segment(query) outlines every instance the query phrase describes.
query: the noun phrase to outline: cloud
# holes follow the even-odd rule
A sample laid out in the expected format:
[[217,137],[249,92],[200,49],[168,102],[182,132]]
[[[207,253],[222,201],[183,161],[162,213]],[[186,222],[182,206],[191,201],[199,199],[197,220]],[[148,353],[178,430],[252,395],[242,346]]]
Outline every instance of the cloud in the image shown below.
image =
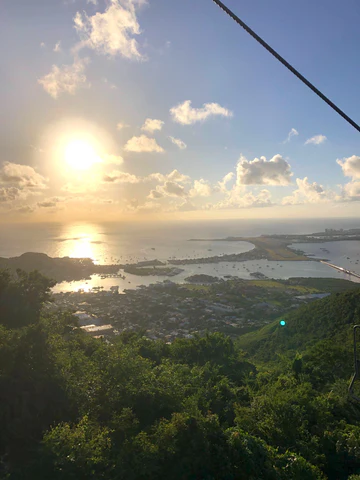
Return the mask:
[[218,182],[220,190],[223,192],[227,192],[228,191],[226,187],[227,183],[229,183],[234,177],[235,176],[233,172],[228,172],[230,173],[226,174],[220,182]]
[[194,183],[193,187],[188,194],[192,197],[207,197],[211,196],[214,192],[214,188],[206,181],[203,179],[199,179],[201,180],[195,180]]
[[257,194],[253,192],[245,192],[243,188],[237,185],[235,185],[232,190],[229,191],[227,198],[218,203],[214,205],[210,204],[207,208],[214,209],[226,209],[249,208],[255,208],[268,207],[273,205],[271,198],[271,193],[267,189],[263,189]]
[[46,44],[43,42],[41,42],[40,45],[41,48],[45,48]]
[[61,52],[61,43],[60,41],[56,43],[53,50],[54,52],[59,53]]
[[156,140],[148,137],[144,135],[137,137],[135,136],[130,139],[126,144],[124,148],[126,151],[133,152],[164,152],[163,148],[157,144]]
[[10,184],[18,186],[23,188],[40,189],[46,188],[46,179],[35,171],[32,167],[25,165],[18,164],[12,163],[5,163],[3,167],[0,170],[0,183],[6,184]]
[[170,111],[173,121],[174,121],[183,125],[190,125],[200,121],[204,121],[212,116],[217,116],[232,117],[233,113],[229,110],[223,107],[216,103],[210,103],[204,104],[202,108],[195,108],[191,107],[191,100],[186,100],[186,101],[170,109]]
[[145,121],[144,125],[140,129],[149,133],[153,133],[156,131],[161,130],[164,124],[164,122],[160,120],[147,118]]
[[22,192],[18,188],[14,187],[11,187],[7,188],[0,188],[0,203],[7,203],[13,201],[17,199],[21,196]]
[[342,186],[342,190],[341,195],[337,196],[336,199],[337,202],[347,202],[360,201],[360,181],[352,181]]
[[103,182],[112,183],[129,183],[133,184],[138,183],[142,180],[140,178],[135,176],[135,175],[124,172],[118,171],[112,171],[114,172],[108,174],[104,174],[103,178]]
[[94,6],[98,5],[98,0],[87,0],[88,5],[89,4],[93,4]]
[[292,128],[289,133],[286,140],[282,143],[286,144],[284,143],[289,143],[294,136],[298,136],[299,135],[298,131],[294,128]]
[[265,157],[257,158],[249,162],[245,157],[241,156],[237,165],[237,185],[287,185],[290,183],[292,174],[290,164],[278,154],[276,155],[268,161],[267,161]]
[[304,177],[304,179],[297,178],[296,183],[298,188],[294,191],[292,195],[283,198],[282,203],[284,205],[295,205],[305,203],[318,203],[330,200],[331,192],[325,191],[324,187],[316,182],[311,183],[308,181],[308,177]]
[[156,199],[161,198],[165,195],[163,193],[156,190],[151,190],[148,196],[148,198],[152,199]]
[[27,205],[19,207],[14,210],[17,213],[24,214],[28,214],[33,213],[36,209],[36,207],[34,206]]
[[44,201],[42,202],[38,202],[37,205],[38,207],[43,208],[49,208],[56,207],[57,203],[54,201]]
[[137,20],[136,11],[136,6],[146,2],[130,0],[111,0],[103,13],[98,12],[91,16],[77,12],[74,20],[75,28],[79,35],[82,41],[80,47],[87,47],[96,51],[101,54],[113,56],[120,55],[126,58],[141,60],[145,58],[139,51],[139,46],[134,36],[141,33],[140,26]]
[[182,174],[177,170],[176,169],[171,172],[172,173],[167,174],[155,173],[149,175],[144,179],[147,180],[152,181],[156,181],[160,183],[168,180],[177,182],[178,183],[189,183],[191,182],[191,178],[189,176]]
[[86,65],[90,62],[85,58],[83,59],[75,59],[73,65],[63,65],[60,67],[53,65],[50,73],[38,80],[38,83],[43,86],[44,90],[55,99],[62,93],[68,93],[74,95],[79,88],[85,86],[87,81],[85,73],[84,73]]
[[187,145],[180,139],[175,138],[171,136],[167,137],[170,139],[172,143],[176,145],[179,149],[186,149],[187,147]]
[[327,137],[323,135],[317,135],[313,137],[306,140],[305,145],[311,144],[318,145],[322,144],[323,143],[327,140]]
[[352,178],[356,179],[360,178],[360,157],[358,156],[353,155],[353,156],[339,160],[338,158],[337,162],[342,168],[343,174],[348,177],[352,177]]
[[122,122],[118,122],[120,123],[117,123],[117,130],[121,130],[128,127],[130,126]]
[[[172,181],[166,181],[163,186],[158,186],[155,190],[164,196],[179,197],[183,197],[187,196],[184,186]],[[156,197],[151,197],[154,198]]]

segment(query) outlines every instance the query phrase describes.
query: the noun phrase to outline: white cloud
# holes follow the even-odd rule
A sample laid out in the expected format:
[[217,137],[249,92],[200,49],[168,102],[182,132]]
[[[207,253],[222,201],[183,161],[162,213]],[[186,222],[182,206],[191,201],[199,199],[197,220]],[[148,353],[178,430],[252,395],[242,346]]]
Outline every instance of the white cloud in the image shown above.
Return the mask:
[[88,63],[88,59],[76,59],[72,65],[63,65],[60,67],[53,65],[50,73],[38,80],[38,83],[41,84],[46,92],[55,99],[63,92],[74,95],[76,93],[77,89],[86,85],[85,67]]
[[46,188],[46,180],[43,176],[39,174],[30,166],[12,163],[5,163],[3,167],[0,170],[0,183],[7,184],[15,185],[23,188],[42,189]]
[[98,0],[87,0],[88,5],[89,4],[93,4],[95,6],[99,5],[98,4]]
[[124,148],[126,151],[133,152],[164,152],[163,148],[157,144],[156,140],[148,137],[144,135],[137,137],[135,136],[130,139],[126,144]]
[[176,145],[179,149],[186,149],[187,147],[187,145],[180,139],[175,138],[171,136],[167,137],[170,139],[172,143]]
[[264,189],[257,194],[253,192],[245,192],[244,188],[237,185],[235,185],[232,190],[229,191],[227,198],[218,203],[214,205],[208,205],[208,208],[215,209],[226,209],[249,208],[255,208],[268,207],[273,205],[271,198],[271,194],[268,190]]
[[350,182],[344,186],[344,193],[346,198],[354,200],[360,200],[360,182],[358,181],[356,182]]
[[146,2],[131,0],[111,0],[103,13],[98,12],[91,16],[77,12],[74,21],[75,27],[82,41],[80,47],[88,47],[95,50],[101,54],[114,56],[119,54],[128,59],[144,59],[143,55],[139,52],[139,46],[134,36],[141,33],[140,26],[137,20],[136,11],[136,6]]
[[144,125],[140,129],[149,133],[153,133],[156,131],[160,131],[162,128],[164,124],[164,122],[160,120],[147,118],[145,121]]
[[112,183],[128,183],[133,184],[138,183],[142,180],[141,179],[135,175],[124,172],[118,171],[113,171],[113,172],[106,174],[104,174],[103,178],[103,182]]
[[294,128],[292,128],[289,133],[286,140],[282,143],[286,144],[284,143],[289,143],[294,136],[298,136],[299,135],[298,131]]
[[265,157],[257,158],[249,162],[245,157],[241,156],[237,165],[237,185],[287,185],[290,183],[292,174],[290,164],[278,154],[276,155],[268,161],[267,161]]
[[342,160],[337,160],[337,163],[342,167],[343,173],[346,176],[356,179],[360,178],[360,157],[358,156],[353,155],[353,156],[346,158]]
[[189,195],[192,197],[207,197],[211,196],[214,192],[214,188],[208,182],[203,179],[199,179],[201,180],[195,180],[193,186],[194,187],[190,190]]
[[212,116],[217,116],[232,117],[233,113],[229,110],[223,107],[216,103],[210,103],[204,104],[202,108],[195,108],[191,107],[191,100],[186,100],[186,101],[170,109],[170,112],[174,121],[181,124],[186,125],[190,125],[200,121],[204,121]]
[[305,145],[311,144],[318,145],[322,144],[323,143],[327,140],[327,137],[323,135],[317,135],[313,137],[306,140]]
[[60,41],[56,43],[53,50],[54,52],[59,53],[61,52],[61,43]]
[[226,186],[234,177],[235,176],[233,172],[228,172],[230,173],[226,174],[220,182],[218,182],[220,189],[222,192],[226,192],[228,191],[226,187]]
[[318,203],[330,200],[331,193],[326,191],[325,191],[324,187],[316,182],[311,183],[308,181],[308,177],[304,177],[304,179],[297,178],[296,183],[298,188],[293,192],[291,196],[284,197],[282,200],[282,205],[295,205],[305,203]]
[[118,122],[116,128],[117,126],[117,130],[121,130],[125,128],[129,127],[129,125],[122,122]]
[[145,179],[145,180],[161,182],[166,182],[167,180],[174,181],[178,183],[191,183],[191,179],[189,176],[182,174],[177,170],[176,169],[171,172],[172,173],[167,174],[155,173],[148,175]]

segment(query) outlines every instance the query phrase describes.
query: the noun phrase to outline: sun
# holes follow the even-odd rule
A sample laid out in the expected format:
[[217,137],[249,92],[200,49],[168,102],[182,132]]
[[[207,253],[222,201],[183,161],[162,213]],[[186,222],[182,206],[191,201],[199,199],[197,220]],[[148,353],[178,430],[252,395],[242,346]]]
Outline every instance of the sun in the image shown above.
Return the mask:
[[73,140],[66,145],[64,155],[65,161],[73,168],[79,170],[84,170],[88,169],[97,163],[101,162],[101,158],[97,155],[95,150],[91,144],[83,140]]

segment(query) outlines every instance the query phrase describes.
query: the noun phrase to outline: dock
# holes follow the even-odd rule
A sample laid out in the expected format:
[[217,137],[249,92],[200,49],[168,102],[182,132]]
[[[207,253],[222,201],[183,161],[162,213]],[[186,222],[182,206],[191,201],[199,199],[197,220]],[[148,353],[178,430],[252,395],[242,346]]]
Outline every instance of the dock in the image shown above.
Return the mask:
[[360,279],[360,274],[358,274],[342,267],[335,265],[325,261],[321,260],[320,263],[322,263],[331,267],[341,272],[346,274],[357,278]]

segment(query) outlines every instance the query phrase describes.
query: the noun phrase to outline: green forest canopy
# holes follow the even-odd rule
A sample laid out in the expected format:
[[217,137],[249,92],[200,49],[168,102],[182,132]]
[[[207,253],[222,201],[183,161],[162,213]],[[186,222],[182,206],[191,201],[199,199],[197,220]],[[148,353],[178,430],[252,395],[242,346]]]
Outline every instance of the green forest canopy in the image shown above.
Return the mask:
[[347,386],[352,370],[352,325],[360,321],[360,289],[331,296],[308,305],[286,316],[286,327],[280,327],[278,321],[235,342],[220,333],[176,341],[170,345],[145,338],[141,332],[121,334],[110,343],[88,337],[78,328],[74,317],[64,312],[45,316],[42,312],[41,305],[50,299],[51,282],[35,271],[29,274],[19,271],[16,281],[5,272],[0,273],[0,478],[17,480],[38,479],[138,479],[271,480],[355,479],[360,472],[360,406],[348,398]]

